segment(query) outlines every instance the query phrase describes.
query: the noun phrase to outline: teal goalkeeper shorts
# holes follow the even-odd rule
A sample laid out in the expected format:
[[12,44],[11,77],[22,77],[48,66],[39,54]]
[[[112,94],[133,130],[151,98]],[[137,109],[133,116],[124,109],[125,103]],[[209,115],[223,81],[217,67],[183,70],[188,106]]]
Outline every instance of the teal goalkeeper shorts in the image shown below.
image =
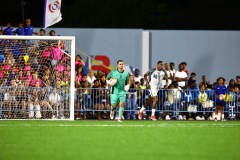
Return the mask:
[[112,94],[110,95],[111,105],[118,104],[120,102],[124,102],[125,104],[126,100],[126,94]]

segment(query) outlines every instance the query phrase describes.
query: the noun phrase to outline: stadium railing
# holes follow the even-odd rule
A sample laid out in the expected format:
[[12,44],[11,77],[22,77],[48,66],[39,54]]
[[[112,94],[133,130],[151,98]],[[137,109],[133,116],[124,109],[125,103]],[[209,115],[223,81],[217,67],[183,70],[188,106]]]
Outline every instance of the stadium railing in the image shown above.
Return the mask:
[[[216,102],[213,90],[207,90],[204,92],[206,96],[204,98],[199,91],[191,90],[192,91],[186,90],[171,89],[167,90],[159,90],[158,95],[159,100],[156,107],[156,116],[160,119],[164,119],[167,113],[173,119],[177,119],[180,113],[188,119],[196,119],[196,116],[200,115],[205,119],[212,120],[211,117],[215,110]],[[75,118],[80,119],[97,118],[93,116],[97,114],[94,112],[102,111],[102,115],[105,119],[109,111],[110,101],[110,95],[108,89],[98,88],[97,89],[93,88],[89,89],[91,93],[87,93],[85,88],[81,88],[76,90],[75,95]],[[125,109],[124,115],[125,119],[137,119],[137,110],[141,108],[149,96],[148,90],[134,89],[130,89],[126,96],[126,100]],[[226,118],[231,119],[239,119],[240,99],[240,92],[236,93],[231,93],[226,100],[226,104],[224,110]],[[151,113],[151,104],[146,108],[146,112],[144,114],[144,119],[148,119]],[[97,108],[97,106],[102,105],[102,109]],[[118,109],[115,110],[118,111]]]
[[[62,88],[58,89],[51,87],[44,87],[40,88],[36,87],[22,87],[0,87],[0,115],[1,119],[70,119],[70,99],[69,88]],[[177,119],[180,113],[188,119],[194,119],[199,115],[203,116],[206,120],[210,118],[214,112],[216,104],[213,90],[207,90],[205,91],[207,98],[200,100],[204,96],[201,96],[199,91],[191,91],[187,90],[185,91],[168,89],[170,90],[160,90],[158,93],[158,98],[159,100],[156,107],[156,115],[158,119],[164,119],[167,114],[173,119]],[[109,119],[110,103],[110,95],[108,89],[98,88],[79,88],[75,90],[74,103],[74,119],[93,119],[98,118],[97,115],[99,112],[102,119]],[[130,89],[126,96],[126,102],[124,115],[125,119],[137,119],[137,112],[143,105],[148,98],[148,90],[134,89]],[[224,110],[226,119],[239,119],[240,111],[240,92],[236,93],[232,93],[227,99]],[[144,113],[144,119],[148,119],[151,113],[151,103]],[[53,92],[55,93],[53,97]]]

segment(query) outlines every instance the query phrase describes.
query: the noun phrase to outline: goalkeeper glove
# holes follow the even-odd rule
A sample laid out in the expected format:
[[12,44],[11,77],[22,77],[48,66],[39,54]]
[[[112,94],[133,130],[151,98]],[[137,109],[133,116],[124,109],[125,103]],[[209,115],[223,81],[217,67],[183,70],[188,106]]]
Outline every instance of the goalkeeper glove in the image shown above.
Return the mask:
[[127,86],[126,84],[124,88],[126,92],[129,90],[130,86],[128,83]]

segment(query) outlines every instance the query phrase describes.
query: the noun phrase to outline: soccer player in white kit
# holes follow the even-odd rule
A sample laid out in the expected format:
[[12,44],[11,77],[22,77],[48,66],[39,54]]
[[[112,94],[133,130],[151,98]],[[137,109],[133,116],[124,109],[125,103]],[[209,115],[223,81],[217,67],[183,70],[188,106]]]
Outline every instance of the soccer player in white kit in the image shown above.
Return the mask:
[[[163,68],[163,63],[162,61],[158,61],[157,66],[156,68],[150,69],[146,74],[145,72],[144,79],[145,79],[147,88],[149,88],[149,92],[150,92],[148,100],[145,103],[142,107],[138,112],[138,117],[141,121],[142,117],[142,114],[143,112],[150,103],[152,102],[152,109],[151,120],[155,121],[157,120],[155,117],[155,111],[156,105],[158,102],[158,98],[157,94],[162,83],[162,80],[166,80],[166,82],[165,89],[167,85],[168,87],[168,77],[166,72]],[[148,76],[150,77],[150,81],[148,81]]]

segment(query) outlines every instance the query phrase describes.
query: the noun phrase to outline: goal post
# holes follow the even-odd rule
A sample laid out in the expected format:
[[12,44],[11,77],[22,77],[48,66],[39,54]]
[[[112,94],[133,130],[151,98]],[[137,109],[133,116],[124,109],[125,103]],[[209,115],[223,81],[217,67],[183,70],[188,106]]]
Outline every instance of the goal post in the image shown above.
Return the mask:
[[55,119],[74,120],[74,96],[75,88],[74,84],[75,74],[75,36],[0,36],[0,119]]

